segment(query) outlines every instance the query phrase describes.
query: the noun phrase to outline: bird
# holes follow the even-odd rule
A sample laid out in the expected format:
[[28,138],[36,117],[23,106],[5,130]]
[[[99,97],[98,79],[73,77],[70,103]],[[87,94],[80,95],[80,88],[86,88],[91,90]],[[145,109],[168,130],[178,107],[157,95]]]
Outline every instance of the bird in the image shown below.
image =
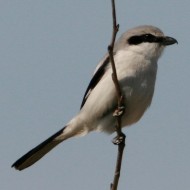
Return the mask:
[[[152,102],[154,91],[157,72],[157,64],[158,60],[162,54],[165,47],[179,42],[174,37],[165,36],[164,34],[159,28],[151,25],[142,25],[131,29],[122,34],[120,38],[115,43],[113,51],[113,56],[117,73],[118,80],[123,96],[125,108],[124,112],[121,118],[121,127],[125,127],[130,126],[140,120],[143,115]],[[11,165],[16,169],[21,170],[27,168],[35,163],[60,143],[72,137],[85,135],[92,131],[104,132],[110,134],[115,132],[116,118],[112,116],[118,104],[116,90],[112,78],[112,69],[109,54],[107,53],[99,63],[96,68],[92,78],[88,86],[84,95],[80,109],[77,115],[72,118],[63,128],[34,148],[28,152]]]

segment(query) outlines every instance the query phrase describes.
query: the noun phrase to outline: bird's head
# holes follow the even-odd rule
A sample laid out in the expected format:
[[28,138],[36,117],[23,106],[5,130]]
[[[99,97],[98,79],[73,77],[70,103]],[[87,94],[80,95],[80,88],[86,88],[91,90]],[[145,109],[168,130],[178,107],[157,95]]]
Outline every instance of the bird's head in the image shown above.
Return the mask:
[[147,25],[143,25],[145,26],[140,26],[129,30],[122,35],[118,40],[115,46],[116,51],[127,48],[129,50],[143,55],[149,58],[154,58],[158,59],[163,51],[164,47],[177,43],[178,43],[176,39],[172,38],[173,37],[165,36],[164,33],[158,28],[153,26]]

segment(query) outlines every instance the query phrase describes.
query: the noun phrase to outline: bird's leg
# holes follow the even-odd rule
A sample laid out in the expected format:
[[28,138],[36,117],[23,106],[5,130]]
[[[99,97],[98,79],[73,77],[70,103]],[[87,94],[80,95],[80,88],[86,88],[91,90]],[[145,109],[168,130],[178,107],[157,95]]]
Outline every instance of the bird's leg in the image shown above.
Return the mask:
[[121,133],[114,138],[113,137],[112,143],[116,145],[117,145],[121,144],[125,142],[126,135],[125,134],[121,132]]
[[120,117],[124,114],[125,108],[124,99],[123,95],[119,98],[118,105],[118,106],[116,110],[114,111],[113,116],[116,117]]
[[114,117],[118,117],[122,116],[125,110],[125,107],[121,105],[121,106],[116,109],[113,114]]
[[121,118],[125,111],[124,100],[123,96],[121,96],[118,102],[118,106],[116,110],[114,111],[113,116],[116,117],[117,123],[115,127],[116,128],[117,136],[112,140],[113,144],[117,145],[122,144],[126,143],[125,142],[125,137],[126,137],[124,133],[122,133],[121,128]]

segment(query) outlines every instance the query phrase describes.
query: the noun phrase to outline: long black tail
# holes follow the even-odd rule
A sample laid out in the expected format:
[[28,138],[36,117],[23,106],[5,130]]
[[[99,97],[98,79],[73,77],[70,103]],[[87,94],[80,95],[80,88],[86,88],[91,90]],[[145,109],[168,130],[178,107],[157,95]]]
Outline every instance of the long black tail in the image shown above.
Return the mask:
[[61,135],[63,135],[63,130],[64,132],[65,127],[59,131],[40,144],[28,152],[20,158],[14,163],[13,163],[12,167],[13,167],[18,170],[22,170],[32,165],[40,159],[52,149],[57,145],[63,141],[64,139],[65,138],[55,139]]

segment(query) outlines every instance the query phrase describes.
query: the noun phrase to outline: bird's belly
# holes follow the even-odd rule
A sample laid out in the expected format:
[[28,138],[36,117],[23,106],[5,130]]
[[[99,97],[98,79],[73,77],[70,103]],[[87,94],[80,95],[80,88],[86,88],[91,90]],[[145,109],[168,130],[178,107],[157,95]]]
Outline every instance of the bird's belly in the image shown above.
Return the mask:
[[123,90],[126,92],[125,95],[125,110],[124,114],[122,118],[122,127],[130,125],[138,121],[142,116],[151,103],[154,91],[154,84],[150,83],[147,82],[146,79],[145,80],[140,82],[139,85],[137,82],[135,86],[133,84],[133,87],[127,86],[128,90]]
[[[140,87],[138,86],[137,88],[131,87],[129,85],[122,87],[123,92],[126,92],[124,93],[125,99],[125,110],[123,115],[122,116],[122,123],[121,121],[122,127],[124,127],[129,126],[136,122],[142,117],[144,113],[151,103],[154,90],[154,85],[150,84],[150,85],[151,86],[147,85]],[[98,131],[103,131],[107,133],[113,133],[115,130],[116,120],[117,119],[113,117],[114,108],[115,110],[117,106],[112,109],[106,115],[96,122],[95,123],[94,129]],[[128,84],[130,84],[129,82],[128,80]],[[124,89],[127,88],[129,89]]]

